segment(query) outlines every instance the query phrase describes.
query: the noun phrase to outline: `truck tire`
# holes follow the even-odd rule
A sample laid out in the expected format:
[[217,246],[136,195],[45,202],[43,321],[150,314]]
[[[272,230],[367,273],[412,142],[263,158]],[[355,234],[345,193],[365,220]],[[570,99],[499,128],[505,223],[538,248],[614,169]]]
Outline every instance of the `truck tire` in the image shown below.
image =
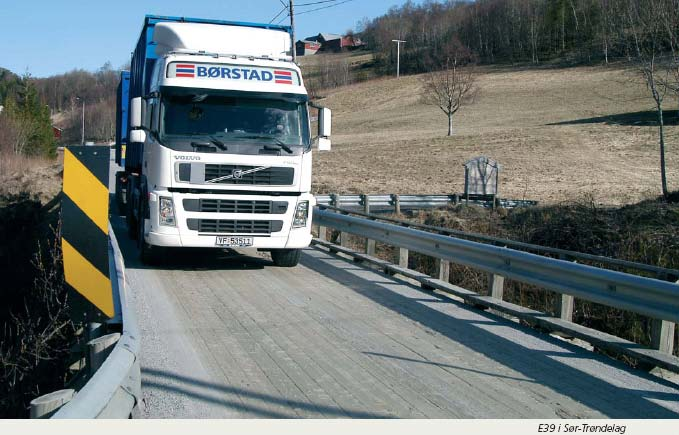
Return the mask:
[[126,214],[126,207],[123,189],[123,183],[122,179],[125,175],[125,172],[117,172],[115,176],[115,197],[118,208],[118,214],[122,216]]
[[142,235],[140,235],[139,250],[139,257],[141,261],[144,265],[159,265],[161,262],[163,251],[164,248],[153,246],[145,242]]
[[137,240],[138,234],[138,226],[135,218],[132,211],[132,207],[127,206],[126,209],[126,220],[128,233],[129,237],[133,240]]
[[301,256],[301,249],[276,249],[271,251],[271,257],[275,266],[282,267],[293,267],[297,266],[300,260]]
[[142,200],[140,205],[139,216],[137,242],[139,250],[139,257],[142,263],[146,265],[156,265],[160,263],[162,248],[151,245],[146,242],[144,233],[145,227],[145,221],[148,204],[145,200]]

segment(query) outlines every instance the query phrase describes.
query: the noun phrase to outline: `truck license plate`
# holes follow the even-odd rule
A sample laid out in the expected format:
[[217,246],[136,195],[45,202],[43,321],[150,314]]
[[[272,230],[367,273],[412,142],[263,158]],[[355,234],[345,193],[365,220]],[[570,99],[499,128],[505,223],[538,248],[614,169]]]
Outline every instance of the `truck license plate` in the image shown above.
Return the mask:
[[253,245],[253,237],[222,236],[216,236],[216,245],[226,247],[248,247]]

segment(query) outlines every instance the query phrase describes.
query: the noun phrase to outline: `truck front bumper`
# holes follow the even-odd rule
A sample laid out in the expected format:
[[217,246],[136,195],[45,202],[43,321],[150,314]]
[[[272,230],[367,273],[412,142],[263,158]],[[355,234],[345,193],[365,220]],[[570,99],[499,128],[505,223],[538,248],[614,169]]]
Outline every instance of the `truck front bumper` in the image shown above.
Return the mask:
[[[194,199],[207,198],[201,195],[161,191],[154,191],[149,197],[149,218],[146,222],[145,229],[145,241],[153,246],[170,247],[225,248],[216,244],[218,236],[252,237],[252,248],[259,249],[295,249],[308,247],[312,241],[311,229],[312,213],[315,202],[313,195],[306,193],[299,196],[231,195],[209,195],[209,199],[240,200],[271,200],[288,202],[287,211],[283,214],[253,214],[193,212],[184,210],[182,202],[186,199]],[[275,220],[282,221],[282,228],[278,231],[267,234],[227,233],[204,233],[190,229],[187,223],[189,219],[230,220]],[[169,197],[173,199],[176,226],[159,225],[158,210],[158,201],[159,197]],[[291,228],[297,204],[302,201],[309,201],[307,222],[305,227]]]

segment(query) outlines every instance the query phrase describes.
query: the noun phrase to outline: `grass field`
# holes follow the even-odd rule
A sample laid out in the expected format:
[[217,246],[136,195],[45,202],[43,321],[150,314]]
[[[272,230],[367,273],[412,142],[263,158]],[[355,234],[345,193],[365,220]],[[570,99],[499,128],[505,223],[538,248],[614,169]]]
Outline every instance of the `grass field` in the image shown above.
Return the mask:
[[[478,82],[480,93],[473,105],[463,108],[455,118],[455,136],[446,138],[446,116],[437,108],[420,103],[421,76],[409,76],[373,80],[327,91],[319,102],[333,110],[333,150],[328,153],[316,153],[314,164],[314,189],[318,192],[356,193],[450,193],[463,191],[463,164],[467,159],[486,154],[502,164],[500,192],[503,197],[533,199],[549,203],[581,198],[590,195],[599,204],[626,204],[660,194],[660,184],[657,128],[654,122],[653,104],[642,83],[632,81],[633,74],[616,67],[579,67],[564,69],[484,69],[479,71]],[[668,176],[671,190],[679,189],[679,129],[677,125],[677,100],[667,99],[667,119],[672,124],[666,131]]]

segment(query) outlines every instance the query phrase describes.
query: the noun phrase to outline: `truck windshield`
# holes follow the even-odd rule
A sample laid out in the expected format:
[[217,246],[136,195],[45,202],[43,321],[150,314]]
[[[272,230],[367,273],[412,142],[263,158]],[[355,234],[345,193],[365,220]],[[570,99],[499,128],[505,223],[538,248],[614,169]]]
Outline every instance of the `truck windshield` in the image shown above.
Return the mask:
[[164,145],[176,150],[238,154],[261,154],[284,155],[299,154],[310,148],[310,142],[306,102],[286,99],[262,98],[241,95],[169,93],[163,93],[161,101],[160,126],[160,140]]

